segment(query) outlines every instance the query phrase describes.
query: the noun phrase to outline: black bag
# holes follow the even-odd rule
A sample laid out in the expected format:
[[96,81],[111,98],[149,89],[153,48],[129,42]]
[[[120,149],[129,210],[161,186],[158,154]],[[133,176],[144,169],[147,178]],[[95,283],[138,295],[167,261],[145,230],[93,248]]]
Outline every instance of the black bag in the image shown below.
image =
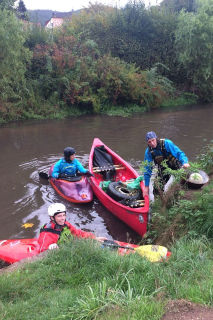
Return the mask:
[[97,167],[100,168],[101,172],[101,173],[103,176],[104,180],[109,180],[113,181],[115,178],[116,173],[113,162],[112,157],[107,151],[104,146],[105,145],[101,145],[103,146],[95,147],[94,151],[93,162],[93,167]]

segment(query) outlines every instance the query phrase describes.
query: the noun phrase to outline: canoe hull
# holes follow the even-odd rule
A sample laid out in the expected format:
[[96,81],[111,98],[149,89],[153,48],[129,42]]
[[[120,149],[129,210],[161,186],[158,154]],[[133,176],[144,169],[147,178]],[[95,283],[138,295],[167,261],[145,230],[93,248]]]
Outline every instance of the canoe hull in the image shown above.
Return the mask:
[[[134,179],[138,177],[138,173],[124,160],[109,148],[99,139],[95,138],[91,149],[89,163],[89,169],[94,175],[94,177],[91,177],[90,182],[94,193],[102,204],[114,215],[121,220],[140,235],[143,237],[147,230],[147,225],[149,206],[149,200],[148,196],[145,196],[144,201],[144,206],[137,208],[132,208],[121,204],[113,199],[105,192],[99,186],[100,182],[104,180],[100,173],[95,173],[93,170],[93,162],[94,148],[98,146],[104,145],[105,148],[112,157],[115,165],[122,165],[123,169],[116,171],[116,181],[125,181],[130,179]],[[141,181],[141,190],[144,191],[144,185]]]
[[[67,181],[66,180],[50,178],[50,182],[52,186],[59,195],[65,199],[70,202],[77,203],[87,203],[92,201],[93,199],[93,193],[92,189],[88,180],[85,176],[82,176],[80,180],[75,182]],[[50,168],[49,173],[50,177],[53,170],[54,165]]]

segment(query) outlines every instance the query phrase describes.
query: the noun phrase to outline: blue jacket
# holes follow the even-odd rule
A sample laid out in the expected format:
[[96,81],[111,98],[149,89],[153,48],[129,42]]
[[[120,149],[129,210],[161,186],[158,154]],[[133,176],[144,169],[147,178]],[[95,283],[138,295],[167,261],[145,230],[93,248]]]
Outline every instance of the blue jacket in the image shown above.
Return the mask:
[[66,162],[64,158],[61,158],[54,166],[52,173],[52,177],[54,178],[58,178],[59,174],[63,173],[66,174],[71,175],[75,175],[77,171],[79,171],[83,173],[86,173],[88,170],[84,168],[80,162],[76,159],[75,159],[70,163]]
[[[177,159],[179,160],[182,165],[186,163],[188,163],[188,159],[183,151],[178,147],[170,140],[169,139],[165,139],[165,143],[164,144],[165,148],[168,153],[168,155],[171,154]],[[145,186],[149,186],[151,176],[152,172],[153,158],[151,153],[149,147],[148,147],[145,152],[145,154],[144,161],[149,163],[145,166],[144,178],[145,184]],[[161,155],[163,155],[162,151],[158,148],[153,149],[153,151],[156,156]]]

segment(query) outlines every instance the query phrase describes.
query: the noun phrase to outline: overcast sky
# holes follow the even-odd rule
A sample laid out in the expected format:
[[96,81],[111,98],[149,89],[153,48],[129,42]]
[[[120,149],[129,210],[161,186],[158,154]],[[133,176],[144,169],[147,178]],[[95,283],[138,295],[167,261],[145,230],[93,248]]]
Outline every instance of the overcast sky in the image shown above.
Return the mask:
[[[83,0],[23,0],[27,9],[29,10],[42,9],[47,9],[55,11],[66,12],[83,8],[87,8],[88,7],[90,2],[95,3],[95,2],[102,3],[106,5],[121,7],[125,6],[125,4],[129,1],[127,0],[101,0],[97,1]],[[145,0],[146,5],[155,5],[161,1],[159,0]]]

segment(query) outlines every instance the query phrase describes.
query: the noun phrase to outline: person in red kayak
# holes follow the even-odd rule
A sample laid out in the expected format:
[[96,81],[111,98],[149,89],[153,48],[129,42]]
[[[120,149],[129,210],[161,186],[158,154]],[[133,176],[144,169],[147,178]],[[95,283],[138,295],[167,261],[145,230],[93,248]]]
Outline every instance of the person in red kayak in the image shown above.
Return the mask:
[[94,239],[101,241],[104,238],[97,238],[93,233],[87,232],[77,229],[70,223],[66,219],[66,208],[64,204],[60,203],[52,203],[48,208],[48,214],[50,218],[50,222],[46,224],[41,228],[40,233],[38,240],[40,247],[40,252],[42,252],[49,249],[50,250],[58,248],[58,244],[63,243],[72,238],[72,236]]

